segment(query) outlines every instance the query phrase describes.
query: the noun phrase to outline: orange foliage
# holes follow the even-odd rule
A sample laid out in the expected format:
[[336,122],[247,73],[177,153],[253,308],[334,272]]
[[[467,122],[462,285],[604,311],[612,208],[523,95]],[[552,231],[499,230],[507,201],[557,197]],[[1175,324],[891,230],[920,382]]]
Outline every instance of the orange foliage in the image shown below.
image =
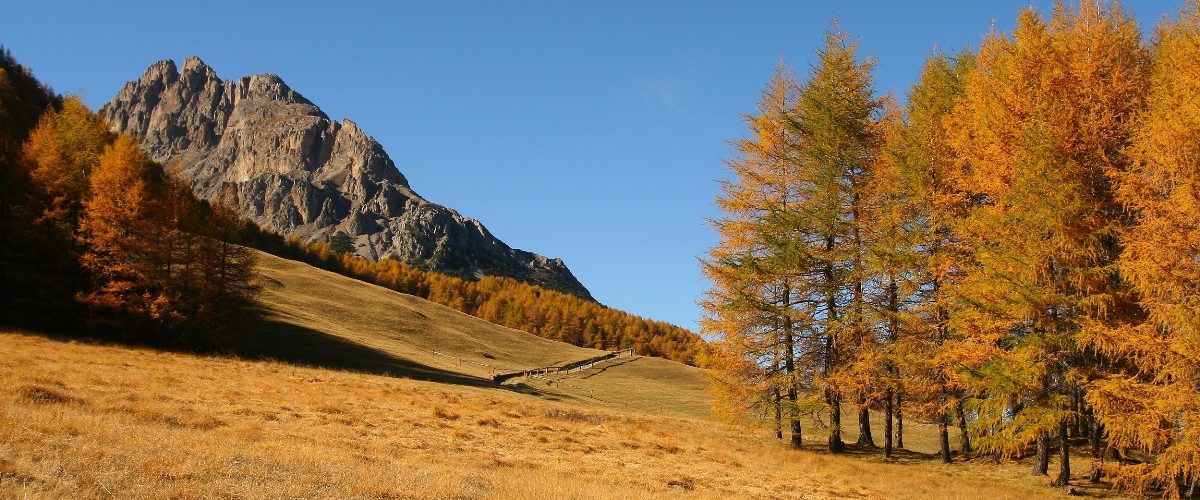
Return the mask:
[[234,212],[220,206],[213,208],[194,199],[187,187],[160,177],[157,169],[129,136],[121,135],[105,149],[89,178],[90,188],[79,223],[79,238],[84,248],[79,262],[90,274],[92,286],[79,297],[90,307],[92,323],[112,327],[121,333],[147,336],[145,340],[191,344],[217,343],[235,315],[240,312],[257,290],[253,282],[254,253],[234,243],[244,224]]

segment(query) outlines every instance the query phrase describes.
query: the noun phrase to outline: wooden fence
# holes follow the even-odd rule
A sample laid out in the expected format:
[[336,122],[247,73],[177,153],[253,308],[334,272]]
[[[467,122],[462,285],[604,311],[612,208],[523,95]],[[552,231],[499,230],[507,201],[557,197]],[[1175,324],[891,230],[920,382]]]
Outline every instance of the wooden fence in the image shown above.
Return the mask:
[[498,371],[494,366],[487,364],[459,357],[433,350],[433,354],[453,359],[460,365],[464,363],[475,365],[486,368],[493,374],[499,373]]
[[584,370],[592,367],[596,364],[608,360],[635,355],[633,349],[624,349],[618,351],[614,351],[601,355],[561,365],[557,365],[504,373],[498,373],[493,376],[493,381],[499,384],[514,378],[526,377],[539,378],[558,373],[567,373]]

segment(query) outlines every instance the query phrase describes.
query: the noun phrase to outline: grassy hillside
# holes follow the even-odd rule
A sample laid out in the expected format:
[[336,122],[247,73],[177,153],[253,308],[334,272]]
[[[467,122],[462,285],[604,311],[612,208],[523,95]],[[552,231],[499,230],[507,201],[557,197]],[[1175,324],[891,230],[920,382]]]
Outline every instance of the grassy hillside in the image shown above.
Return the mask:
[[474,280],[411,267],[391,258],[373,262],[351,253],[335,251],[325,242],[303,242],[259,229],[250,224],[239,239],[242,243],[274,255],[311,264],[316,267],[426,299],[497,324],[519,329],[545,338],[598,349],[618,349],[633,348],[637,353],[659,357],[694,365],[707,348],[699,335],[675,325],[642,317],[566,293],[558,292],[509,278],[486,275]]
[[0,498],[174,497],[541,498],[1000,498],[1050,497],[1056,494],[1018,468],[1001,468],[967,463],[948,466],[909,458],[897,464],[787,450],[773,441],[739,430],[729,430],[702,419],[657,416],[543,400],[503,389],[420,381],[267,362],[204,357],[62,341],[8,332],[0,335]]
[[[262,298],[265,320],[244,326],[236,337],[236,352],[245,357],[283,360],[293,363],[471,385],[491,385],[492,374],[555,365],[596,356],[604,351],[577,347],[497,325],[423,299],[359,281],[301,263],[259,253],[259,269],[266,287]],[[617,408],[697,416],[707,414],[705,383],[699,369],[660,358],[636,356],[602,363],[589,370],[538,380],[519,381],[516,388],[552,399],[566,399]]]
[[[401,375],[421,377],[426,375],[421,369],[489,380],[494,370],[509,371],[556,364],[597,355],[604,351],[581,348],[496,325],[426,300],[315,268],[306,264],[259,253],[259,268],[265,287],[261,301],[267,314],[267,322],[244,329],[238,336],[238,351],[316,362],[332,357],[352,368],[368,371],[390,371]],[[363,348],[410,362],[388,367],[369,357],[354,360]],[[348,353],[330,352],[329,346],[345,343]],[[314,337],[319,341],[312,345],[292,339],[308,339],[303,336]],[[435,351],[467,360],[463,363]]]

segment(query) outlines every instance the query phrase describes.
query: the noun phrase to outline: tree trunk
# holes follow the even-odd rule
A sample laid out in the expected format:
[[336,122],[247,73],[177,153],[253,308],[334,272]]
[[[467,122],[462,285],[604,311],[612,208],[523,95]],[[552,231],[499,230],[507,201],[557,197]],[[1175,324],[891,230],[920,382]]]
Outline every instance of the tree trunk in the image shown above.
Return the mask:
[[1101,441],[1104,430],[1103,424],[1097,419],[1093,418],[1093,425],[1092,425],[1090,438],[1092,447],[1092,456],[1098,459],[1102,458]]
[[896,447],[900,449],[904,449],[903,430],[902,393],[898,391],[896,394],[896,406],[895,410],[896,420]]
[[960,431],[961,445],[961,452],[965,454],[971,452],[972,448],[968,431],[967,421],[965,413],[964,406],[962,399],[957,400],[958,427]]
[[857,441],[858,445],[863,446],[876,447],[873,438],[870,422],[870,412],[868,407],[864,404],[863,408],[859,410],[858,420],[859,426],[859,433]]
[[1094,413],[1090,407],[1085,402],[1082,416],[1079,420],[1082,425],[1082,435],[1089,444],[1091,443],[1092,437],[1095,430],[1096,422]]
[[844,451],[845,445],[841,438],[841,422],[840,397],[830,389],[827,389],[827,397],[831,412],[831,425],[828,443],[828,450],[833,453],[839,453]]
[[[837,292],[834,277],[834,271],[832,263],[826,261],[823,272],[826,289],[826,306],[825,359],[823,371],[824,376],[828,378],[834,373],[834,368],[839,360],[837,349],[837,331],[834,327],[838,322]],[[841,438],[841,420],[840,397],[833,388],[825,388],[826,400],[831,412],[831,427],[828,442],[828,450],[833,453],[841,453],[844,449],[844,443]],[[832,251],[835,246],[835,239],[831,236],[826,236],[826,249]]]
[[790,416],[791,439],[790,444],[792,448],[798,449],[802,447],[802,426],[799,415],[797,413],[796,404],[798,400],[798,395],[795,386],[789,388],[788,395],[789,402],[791,403]]
[[1069,486],[1071,474],[1070,467],[1070,427],[1064,418],[1060,423],[1059,435],[1060,439],[1060,468],[1059,475],[1052,484],[1052,486],[1060,487]]
[[791,421],[791,447],[797,449],[802,448],[803,444],[802,426],[799,418],[793,418]]
[[783,436],[782,425],[782,396],[780,391],[777,387],[773,389],[774,403],[774,417],[775,435],[776,439],[782,440]]
[[939,435],[940,453],[943,463],[947,464],[952,463],[952,459],[947,421],[949,420],[949,416],[944,416],[939,419]]
[[[1076,415],[1080,415],[1084,414],[1084,408],[1082,408],[1079,398],[1079,393],[1075,391],[1070,391],[1070,410]],[[1080,418],[1072,426],[1068,426],[1068,431],[1070,434],[1070,438],[1078,438],[1083,433],[1079,433],[1079,429],[1085,421]]]
[[889,387],[886,391],[884,433],[884,456],[891,459],[893,450],[893,390]]
[[[895,346],[899,339],[898,317],[899,305],[899,292],[896,276],[892,274],[889,278],[888,291],[888,310],[889,314],[888,339],[889,346]],[[891,458],[893,453],[893,421],[896,408],[894,407],[895,399],[899,393],[890,385],[886,388],[884,451],[885,457]],[[892,378],[891,384],[897,383],[900,374],[894,362],[887,361],[887,370]],[[889,347],[890,350],[895,347]]]
[[[786,319],[783,324],[785,337],[785,370],[789,375],[789,383],[787,393],[789,404],[789,417],[791,429],[791,448],[798,449],[802,447],[802,428],[797,407],[798,399],[797,382],[794,377],[795,367],[794,361],[795,357],[795,339],[791,321]],[[784,297],[790,297],[790,288],[785,288]]]
[[1048,475],[1049,453],[1048,438],[1044,432],[1039,434],[1036,440],[1036,459],[1031,473],[1034,475]]
[[[1091,423],[1090,421],[1084,418],[1080,418],[1075,421],[1078,428],[1077,437],[1087,438],[1089,434],[1088,434]],[[1080,398],[1080,414],[1091,416],[1092,411],[1087,403],[1083,389],[1080,389],[1079,400]]]

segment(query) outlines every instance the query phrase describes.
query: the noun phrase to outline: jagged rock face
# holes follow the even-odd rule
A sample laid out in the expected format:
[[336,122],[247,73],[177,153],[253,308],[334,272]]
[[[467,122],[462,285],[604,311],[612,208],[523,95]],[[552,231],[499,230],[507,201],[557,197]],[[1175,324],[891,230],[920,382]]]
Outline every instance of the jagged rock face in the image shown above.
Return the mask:
[[197,57],[187,58],[181,72],[170,59],[153,64],[138,81],[131,81],[99,112],[114,131],[139,136],[144,151],[174,174],[190,183],[198,197],[230,204],[265,229],[311,241],[324,241],[339,230],[353,237],[356,252],[372,261],[392,257],[411,265],[471,277],[490,275],[507,276],[591,299],[590,294],[561,261],[511,248],[493,236],[482,224],[417,195],[380,145],[349,120],[335,121],[273,74],[263,74],[225,82]]

